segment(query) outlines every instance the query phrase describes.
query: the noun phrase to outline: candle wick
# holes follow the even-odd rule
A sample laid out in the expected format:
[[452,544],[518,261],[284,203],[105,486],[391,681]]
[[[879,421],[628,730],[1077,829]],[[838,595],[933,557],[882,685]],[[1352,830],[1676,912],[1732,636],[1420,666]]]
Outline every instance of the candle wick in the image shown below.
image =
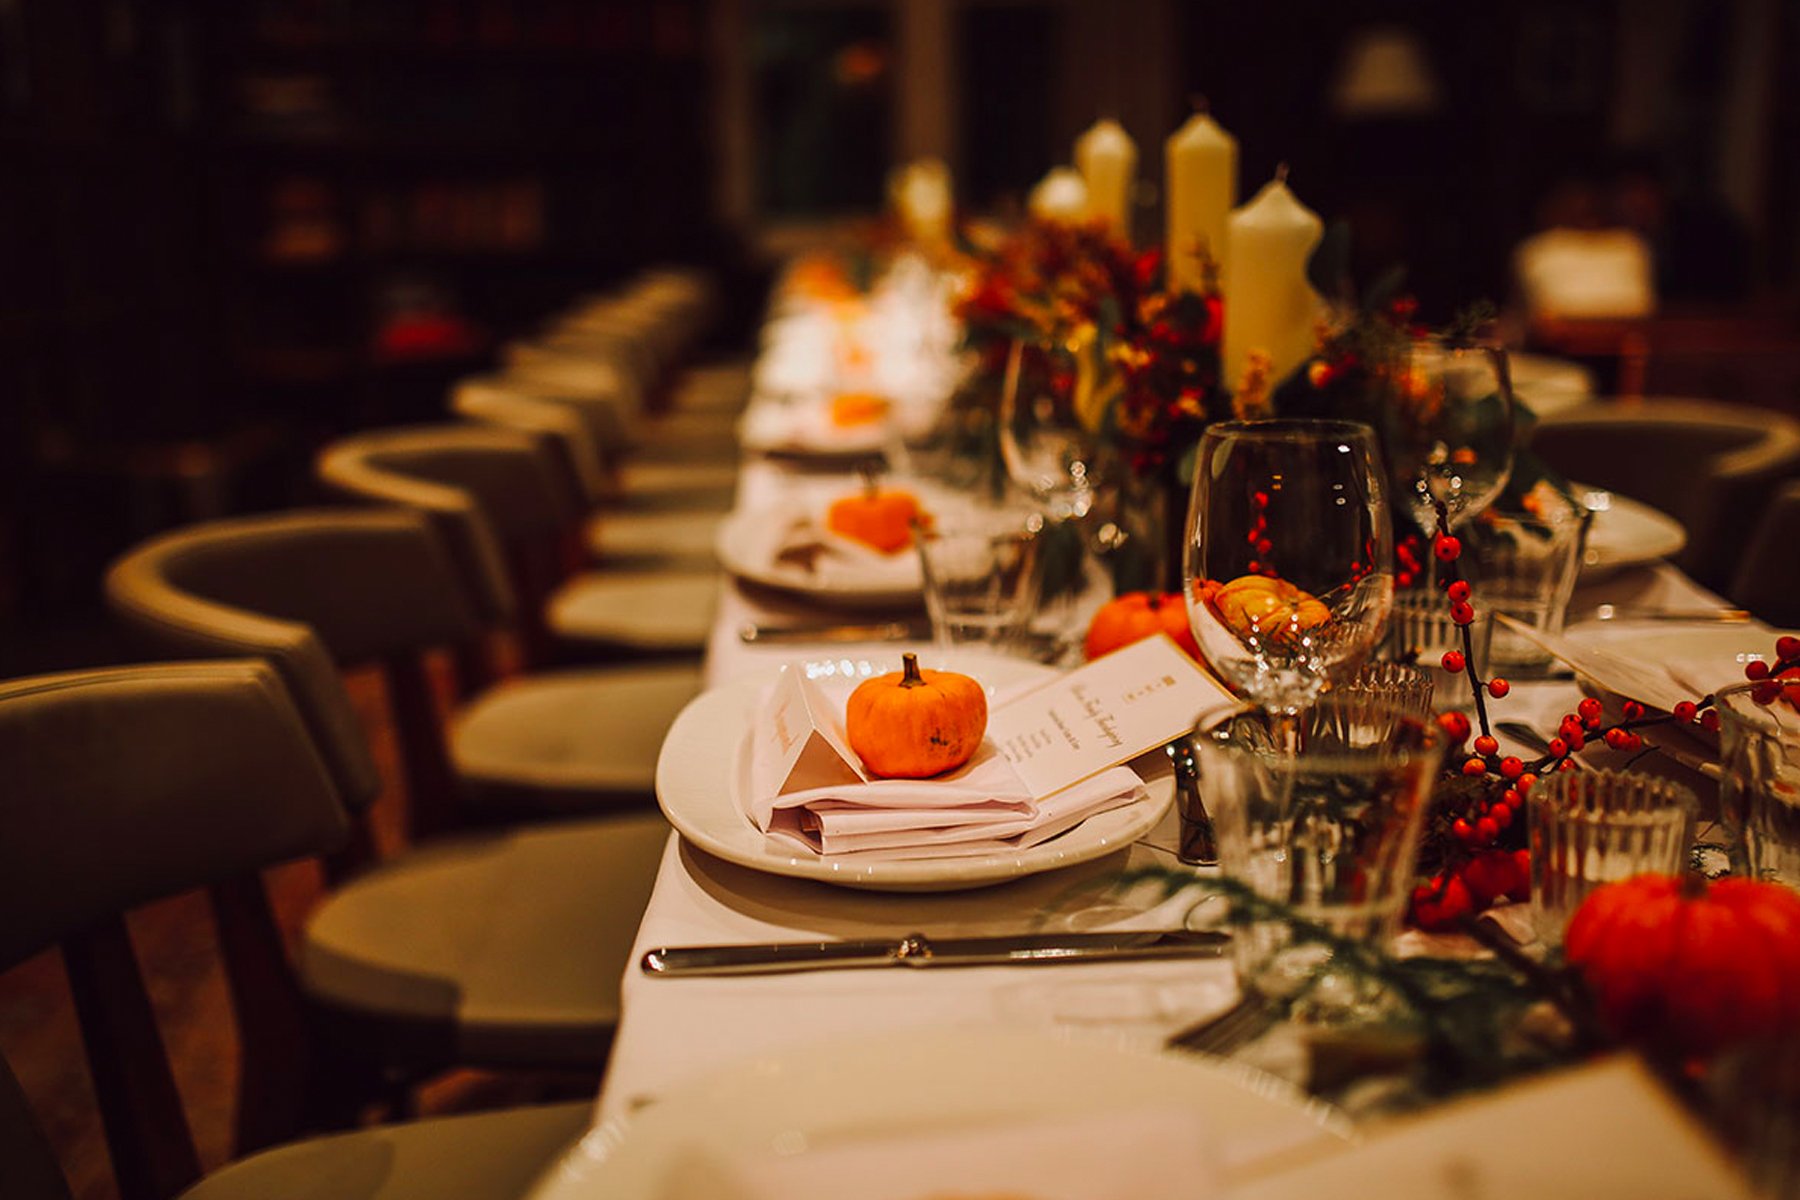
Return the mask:
[[1191,93],[1189,99],[1190,105],[1194,113],[1200,115],[1205,115],[1209,113],[1209,103],[1207,98],[1203,93]]
[[1275,172],[1275,182],[1285,184],[1289,173],[1289,167],[1287,163],[1283,162],[1278,165]]

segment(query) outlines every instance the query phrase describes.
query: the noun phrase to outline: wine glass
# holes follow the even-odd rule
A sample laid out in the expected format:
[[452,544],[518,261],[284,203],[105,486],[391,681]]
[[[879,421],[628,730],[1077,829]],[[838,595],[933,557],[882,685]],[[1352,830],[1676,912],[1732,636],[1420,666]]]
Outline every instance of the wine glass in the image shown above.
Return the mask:
[[1098,349],[1090,339],[1073,337],[1061,340],[1035,341],[1015,340],[1010,348],[1001,401],[998,443],[1011,481],[1039,502],[1051,518],[1060,521],[1086,517],[1115,476],[1114,457],[1099,433],[1107,386]]
[[1268,711],[1293,714],[1311,705],[1327,687],[1353,675],[1383,635],[1393,596],[1392,533],[1380,456],[1373,429],[1356,421],[1288,420],[1216,422],[1205,431],[1199,446],[1185,544],[1185,593],[1190,622],[1205,658],[1235,692]]
[[1419,528],[1429,536],[1436,529],[1436,504],[1443,503],[1451,528],[1482,510],[1501,494],[1511,474],[1514,454],[1514,401],[1505,351],[1496,344],[1428,336],[1409,340],[1392,365],[1391,397],[1382,414],[1384,444],[1393,460],[1396,480]]

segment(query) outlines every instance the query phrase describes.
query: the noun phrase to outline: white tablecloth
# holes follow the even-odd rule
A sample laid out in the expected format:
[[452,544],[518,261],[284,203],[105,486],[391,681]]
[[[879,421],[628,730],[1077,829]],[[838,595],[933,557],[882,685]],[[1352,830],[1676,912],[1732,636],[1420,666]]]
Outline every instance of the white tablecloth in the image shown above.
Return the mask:
[[[1029,968],[875,969],[727,978],[650,978],[631,968],[623,983],[623,1016],[599,1105],[600,1119],[615,1117],[675,1086],[734,1060],[846,1033],[873,1033],[929,1025],[1103,1025],[1151,1043],[1230,1002],[1236,992],[1228,964],[1189,960]],[[1174,905],[1151,911],[1149,898],[1112,895],[1105,888],[1121,869],[1145,863],[1175,864],[1173,816],[1135,847],[1092,864],[989,889],[923,895],[862,892],[756,872],[714,859],[672,838],[638,936],[634,961],[652,948],[682,945],[895,937],[918,931],[938,936],[1180,922]],[[710,685],[774,668],[786,660],[856,654],[856,646],[746,646],[737,632],[749,620],[832,620],[832,613],[728,584],[709,649],[706,674]],[[1672,567],[1661,564],[1597,580],[1580,588],[1570,612],[1577,617],[1602,602],[1679,611],[1720,603]],[[1518,684],[1495,715],[1546,728],[1579,697],[1567,681]],[[809,483],[769,461],[747,463],[740,484],[740,507],[753,508]],[[1151,783],[1167,793],[1166,772]]]

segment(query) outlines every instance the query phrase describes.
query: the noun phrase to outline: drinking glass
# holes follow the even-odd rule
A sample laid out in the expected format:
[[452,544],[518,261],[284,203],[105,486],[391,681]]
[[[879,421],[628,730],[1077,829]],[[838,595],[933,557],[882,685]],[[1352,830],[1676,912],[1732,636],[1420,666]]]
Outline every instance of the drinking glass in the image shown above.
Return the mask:
[[1443,502],[1453,528],[1484,508],[1500,495],[1511,473],[1514,454],[1514,402],[1505,351],[1496,344],[1423,337],[1410,340],[1387,369],[1391,372],[1389,403],[1382,408],[1382,443],[1391,457],[1397,483],[1417,525],[1429,535],[1436,529],[1435,503]]
[[1014,340],[1008,358],[1001,402],[998,443],[1011,480],[1057,520],[1079,519],[1093,510],[1102,490],[1116,482],[1116,457],[1100,435],[1107,375],[1096,344],[1078,339],[1036,341]]
[[[1430,786],[1442,754],[1436,727],[1431,721],[1378,700],[1329,693],[1294,718],[1237,706],[1203,716],[1194,737],[1223,874],[1340,938],[1380,946],[1392,937],[1407,902]],[[1343,1015],[1372,1001],[1367,982],[1337,968],[1332,947],[1297,937],[1291,921],[1256,920],[1234,934],[1233,948],[1242,984],[1266,996],[1295,999],[1302,1015]],[[1301,725],[1298,748],[1286,747],[1281,725],[1290,718]]]
[[1365,701],[1373,701],[1393,706],[1410,715],[1423,719],[1432,716],[1435,680],[1427,670],[1417,665],[1398,662],[1367,662],[1354,674],[1333,689],[1333,695]]
[[1791,688],[1767,706],[1754,703],[1754,685],[1739,685],[1717,692],[1716,700],[1721,719],[1721,814],[1731,845],[1733,871],[1750,877],[1774,880],[1800,888],[1800,715],[1789,701],[1798,691]]
[[939,510],[928,525],[915,525],[915,544],[920,556],[926,605],[937,644],[945,648],[975,645],[1003,652],[1017,651],[1024,640],[1022,636],[1038,600],[1041,580],[1043,516],[1035,511],[1005,506],[970,505]]
[[[1553,636],[1561,634],[1582,561],[1592,513],[1583,507],[1563,515],[1545,517],[1524,513],[1499,513],[1491,510],[1469,525],[1467,539],[1473,550],[1473,570],[1482,602],[1493,610]],[[1486,663],[1494,670],[1517,678],[1547,673],[1555,659],[1536,643],[1496,622]]]
[[1691,790],[1671,780],[1642,773],[1608,770],[1555,772],[1533,788],[1529,803],[1532,921],[1540,943],[1559,945],[1569,920],[1585,898],[1602,885],[1644,873],[1679,874],[1690,850],[1697,803]]
[[1185,592],[1191,624],[1207,661],[1237,693],[1263,708],[1293,713],[1312,703],[1329,685],[1354,673],[1383,635],[1393,596],[1392,537],[1383,473],[1373,431],[1366,425],[1344,421],[1271,420],[1216,423],[1207,429],[1199,445],[1185,541]]

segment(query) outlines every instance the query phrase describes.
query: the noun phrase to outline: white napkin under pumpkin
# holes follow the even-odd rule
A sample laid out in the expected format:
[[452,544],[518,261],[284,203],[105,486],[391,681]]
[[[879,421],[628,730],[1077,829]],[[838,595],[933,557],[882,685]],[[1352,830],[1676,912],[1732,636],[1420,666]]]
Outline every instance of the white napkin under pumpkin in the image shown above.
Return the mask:
[[[741,783],[740,803],[758,829],[822,855],[867,861],[980,856],[1028,849],[1064,833],[1088,818],[1147,797],[1143,783],[1131,769],[1117,766],[1047,797],[1037,800],[988,738],[968,763],[950,772],[924,780],[880,779],[864,782],[847,764],[834,780],[795,788],[781,776],[769,747],[774,739],[760,735],[771,718],[769,704],[758,704],[747,779]],[[837,721],[836,741],[848,747],[841,729],[845,704],[858,681],[820,681],[826,719]]]

